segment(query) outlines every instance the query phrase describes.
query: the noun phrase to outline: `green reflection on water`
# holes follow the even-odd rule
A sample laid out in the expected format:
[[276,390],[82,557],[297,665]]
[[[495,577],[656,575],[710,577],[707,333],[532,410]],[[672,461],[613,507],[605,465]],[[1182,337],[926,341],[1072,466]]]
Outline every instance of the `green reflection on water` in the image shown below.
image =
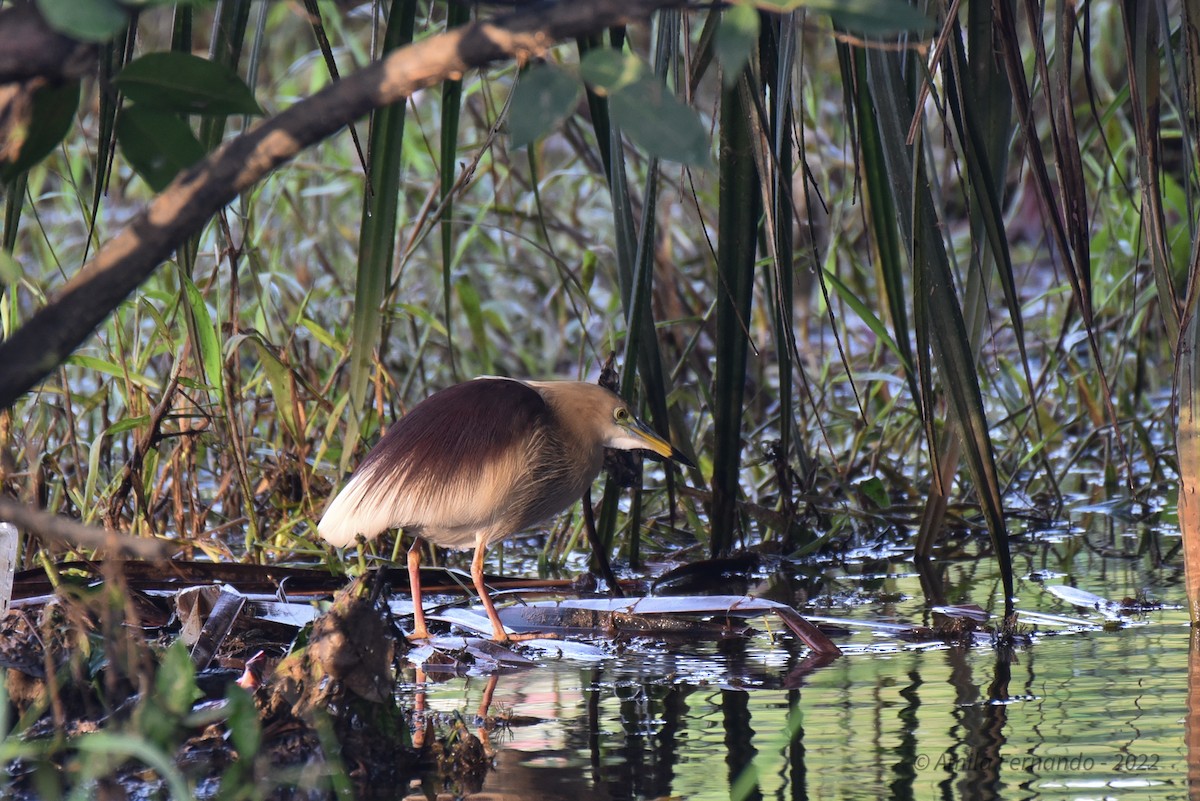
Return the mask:
[[[752,769],[749,798],[783,799],[1183,797],[1187,792],[1187,756],[1184,744],[1189,630],[1184,610],[1155,611],[1118,629],[1038,634],[1032,644],[1012,651],[907,643],[862,631],[839,641],[850,653],[827,666],[783,684],[801,652],[760,634],[748,646],[691,644],[632,649],[597,668],[558,662],[499,678],[492,710],[540,721],[492,734],[499,753],[484,790],[537,799],[728,799],[735,778]],[[1159,568],[1118,537],[1104,547],[1052,544],[1036,556],[1019,559],[1020,570],[1059,572],[1046,583],[1066,583],[1117,600],[1143,592],[1167,602],[1181,598],[1178,567]],[[919,580],[913,572],[892,572],[881,579],[878,570],[869,578],[840,575],[831,582],[845,590],[870,583],[872,602],[842,604],[818,613],[865,619],[927,623]],[[942,567],[947,587],[971,589],[956,601],[986,604],[995,585],[987,559],[956,562]],[[481,679],[458,679],[429,688],[430,705],[445,710],[473,710],[484,685]],[[1019,607],[1100,622],[1099,614],[1066,606],[1033,580],[1019,582]],[[800,734],[788,739],[789,714]]]

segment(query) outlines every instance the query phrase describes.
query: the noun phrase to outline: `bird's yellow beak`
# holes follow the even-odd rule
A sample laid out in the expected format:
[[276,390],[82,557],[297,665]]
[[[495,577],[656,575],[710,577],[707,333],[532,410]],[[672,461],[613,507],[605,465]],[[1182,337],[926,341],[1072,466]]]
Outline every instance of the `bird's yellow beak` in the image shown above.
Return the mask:
[[631,437],[640,442],[644,448],[666,458],[672,459],[689,467],[695,467],[692,461],[640,420],[634,418],[627,425],[627,430]]

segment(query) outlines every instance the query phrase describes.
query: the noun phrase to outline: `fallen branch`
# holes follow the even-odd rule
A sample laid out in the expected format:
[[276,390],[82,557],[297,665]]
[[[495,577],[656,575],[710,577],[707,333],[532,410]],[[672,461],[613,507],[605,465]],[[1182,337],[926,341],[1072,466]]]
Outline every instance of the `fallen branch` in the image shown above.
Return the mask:
[[75,548],[102,550],[111,554],[150,560],[166,560],[177,549],[177,543],[159,539],[136,537],[83,524],[73,520],[41,510],[35,509],[7,499],[0,498],[0,521],[9,522],[33,534],[44,542],[59,542]]

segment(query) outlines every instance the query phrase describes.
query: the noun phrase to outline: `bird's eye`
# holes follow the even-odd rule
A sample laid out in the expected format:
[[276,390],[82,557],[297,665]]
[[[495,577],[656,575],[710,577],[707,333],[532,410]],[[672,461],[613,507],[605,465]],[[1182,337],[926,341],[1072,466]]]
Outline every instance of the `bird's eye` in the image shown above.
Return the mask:
[[631,420],[631,415],[628,409],[624,407],[618,407],[614,412],[614,420],[618,423],[627,423]]

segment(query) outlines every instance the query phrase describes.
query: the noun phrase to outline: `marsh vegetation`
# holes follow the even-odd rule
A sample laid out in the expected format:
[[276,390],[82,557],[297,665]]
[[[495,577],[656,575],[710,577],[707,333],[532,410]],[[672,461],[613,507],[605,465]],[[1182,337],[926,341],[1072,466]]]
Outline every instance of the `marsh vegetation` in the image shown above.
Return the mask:
[[[451,714],[435,736],[410,717],[435,666],[476,677],[555,661],[554,651],[406,650],[403,575],[395,575],[317,629],[303,613],[373,567],[401,559],[406,542],[396,534],[340,552],[321,543],[314,526],[327,500],[388,425],[433,391],[480,374],[593,379],[614,351],[621,388],[656,429],[693,449],[697,468],[675,473],[649,461],[630,489],[611,476],[592,489],[599,539],[630,594],[759,595],[817,616],[900,626],[845,640],[844,621],[821,624],[859,662],[872,659],[865,635],[904,655],[911,639],[1004,672],[1013,648],[1037,650],[1054,614],[1083,636],[1104,636],[1104,622],[1040,585],[1074,584],[1116,604],[1110,635],[1132,622],[1179,623],[1200,582],[1200,525],[1188,500],[1200,467],[1195,431],[1197,245],[1196,8],[1150,3],[910,5],[901,1],[735,3],[719,10],[648,1],[499,9],[453,2],[147,4],[134,12],[111,0],[74,0],[97,13],[62,19],[49,1],[0,10],[0,43],[18,15],[43,12],[71,49],[53,75],[0,74],[17,120],[0,144],[5,211],[0,286],[0,518],[22,523],[8,538],[19,580],[0,650],[9,677],[0,749],[17,797],[127,792],[146,770],[164,793],[233,799],[379,788],[403,796],[433,750],[467,773],[478,768],[476,733]],[[688,642],[605,618],[593,638],[560,619],[577,663],[607,666],[578,678],[583,695],[640,685],[650,700],[621,721],[681,721],[683,698],[709,684],[784,692],[781,709],[802,709],[801,687],[824,676],[799,638],[727,631],[724,615],[692,611],[680,625]],[[518,535],[489,555],[488,573],[520,582],[523,598],[594,566],[578,505],[544,530]],[[174,562],[141,567],[17,513],[33,508],[158,545]],[[225,585],[190,625],[216,641],[198,661],[180,590]],[[724,794],[755,793],[754,757],[730,747]],[[341,674],[333,643],[371,642],[367,676]],[[1005,721],[958,718],[959,742]],[[771,715],[793,755],[802,726]],[[462,26],[499,17],[498,28],[455,39]],[[624,656],[664,665],[658,677],[627,668]],[[431,565],[462,567],[463,554],[432,552]],[[649,794],[637,783],[611,785],[614,798]],[[612,588],[550,586],[561,598]],[[703,714],[746,715],[734,698]],[[992,702],[1024,697],[996,680]],[[530,30],[565,40],[532,50]],[[227,687],[250,664],[249,691]]]

